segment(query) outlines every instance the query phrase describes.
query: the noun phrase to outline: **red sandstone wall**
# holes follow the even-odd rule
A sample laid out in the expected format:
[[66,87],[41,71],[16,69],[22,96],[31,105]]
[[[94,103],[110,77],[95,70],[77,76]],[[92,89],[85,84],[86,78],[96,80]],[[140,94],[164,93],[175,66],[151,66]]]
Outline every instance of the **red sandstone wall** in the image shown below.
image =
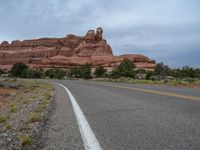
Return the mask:
[[112,49],[103,38],[102,33],[103,35],[103,31],[101,28],[97,28],[96,32],[93,30],[88,31],[84,37],[73,35],[68,35],[63,38],[45,38],[32,40],[18,41],[14,41],[9,44],[9,43],[5,41],[1,43],[0,48],[0,67],[2,68],[11,69],[12,65],[18,62],[26,63],[28,65],[33,68],[35,67],[46,68],[58,67],[61,68],[69,68],[73,66],[78,66],[86,63],[90,63],[94,67],[101,65],[108,68],[112,68],[121,62],[124,58],[128,58],[132,60],[135,64],[138,69],[153,70],[155,67],[155,60],[150,60],[147,56],[133,54],[117,56],[113,56]]

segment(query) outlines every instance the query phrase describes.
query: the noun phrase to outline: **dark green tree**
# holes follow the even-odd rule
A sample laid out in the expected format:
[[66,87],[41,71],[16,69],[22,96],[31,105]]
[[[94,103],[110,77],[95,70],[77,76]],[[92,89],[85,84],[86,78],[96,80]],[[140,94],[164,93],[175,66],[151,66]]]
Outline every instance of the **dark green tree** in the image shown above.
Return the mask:
[[146,79],[149,80],[154,74],[154,72],[152,71],[147,71],[146,74]]
[[124,59],[118,67],[114,69],[113,70],[110,75],[111,78],[127,77],[130,77],[135,78],[136,74],[136,71],[134,69],[136,68],[134,64],[131,60],[127,59]]
[[162,76],[160,77],[164,77],[168,75],[169,75],[170,70],[168,66],[166,64],[165,66],[163,62],[159,63],[156,65],[155,71],[155,75]]
[[22,63],[17,63],[15,64],[14,64],[10,71],[11,75],[14,77],[21,77],[24,70],[28,69],[28,66],[26,64]]
[[109,79],[110,78],[116,79],[121,77],[121,75],[118,69],[119,68],[114,68],[109,75]]
[[74,67],[70,69],[68,73],[69,78],[70,77],[74,77],[78,78],[81,77],[81,71],[80,67]]
[[136,74],[135,73],[134,69],[136,68],[132,61],[128,59],[124,59],[118,67],[118,71],[120,72],[121,76],[126,77],[130,77],[134,78]]
[[107,71],[103,66],[99,66],[95,69],[94,73],[95,77],[105,77],[107,72]]
[[50,69],[45,72],[46,73],[44,74],[50,78],[60,79],[64,78],[65,74],[66,73],[62,70],[57,68],[53,69]]
[[23,71],[21,75],[21,77],[26,78],[43,78],[44,77],[44,73],[42,69],[34,69],[36,70],[31,69],[27,69]]
[[91,65],[89,64],[85,64],[79,67],[75,67],[71,68],[69,72],[68,71],[68,76],[71,77],[75,77],[79,78],[90,79],[92,77],[91,74]]
[[91,74],[91,65],[89,64],[84,64],[83,67],[82,65],[80,69],[81,73],[80,71],[81,78],[88,79],[90,79],[92,77]]

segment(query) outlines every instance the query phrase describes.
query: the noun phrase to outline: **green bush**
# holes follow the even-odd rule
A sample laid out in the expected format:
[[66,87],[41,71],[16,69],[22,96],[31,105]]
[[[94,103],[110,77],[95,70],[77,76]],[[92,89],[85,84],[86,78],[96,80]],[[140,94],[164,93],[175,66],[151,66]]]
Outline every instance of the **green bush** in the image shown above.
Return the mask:
[[135,70],[134,72],[135,66],[132,61],[128,59],[124,59],[118,67],[119,73],[120,71],[121,76],[126,77],[133,77],[134,79],[135,75]]
[[118,67],[114,69],[113,70],[110,75],[111,78],[128,77],[135,78],[136,74],[135,67],[134,63],[130,60],[128,59],[124,59]]
[[68,74],[69,77],[75,77],[79,78],[90,79],[91,77],[91,65],[87,64],[85,64],[79,67],[77,67],[71,68]]
[[118,69],[116,68],[114,68],[109,75],[109,79],[110,78],[116,79],[121,77],[121,75]]
[[55,69],[50,69],[45,72],[45,75],[50,78],[60,79],[64,78],[65,74],[66,73],[62,70],[57,68]]
[[14,64],[10,71],[11,75],[14,77],[21,77],[23,72],[28,69],[28,66],[26,64],[22,63],[17,63],[15,64]]
[[154,72],[152,71],[147,71],[146,74],[146,79],[149,80],[154,74]]
[[68,73],[69,78],[70,77],[74,77],[78,78],[81,77],[81,71],[80,67],[73,67],[73,69],[72,67]]
[[27,69],[23,71],[21,75],[21,77],[26,78],[43,78],[44,77],[44,73],[42,69],[37,69],[33,70],[31,69]]
[[5,115],[0,115],[0,123],[6,122],[7,118]]
[[91,77],[91,65],[87,64],[83,64],[85,65],[81,66],[81,77],[85,79],[90,79]]
[[107,72],[107,70],[102,66],[100,66],[96,68],[94,72],[95,77],[105,77]]
[[23,134],[19,136],[19,140],[22,146],[29,145],[33,142],[32,138],[28,135],[27,134]]
[[166,64],[165,66],[163,62],[159,63],[158,63],[155,68],[155,75],[159,76],[163,78],[167,76],[168,75],[170,75],[170,69]]
[[178,78],[196,78],[200,79],[200,70],[199,68],[195,68],[197,69],[188,66],[182,67],[184,68],[179,68],[173,69],[169,68],[166,64],[165,66],[164,63],[160,62],[162,63],[159,63],[157,64],[154,72],[156,76],[159,76],[163,78],[167,76],[170,76]]

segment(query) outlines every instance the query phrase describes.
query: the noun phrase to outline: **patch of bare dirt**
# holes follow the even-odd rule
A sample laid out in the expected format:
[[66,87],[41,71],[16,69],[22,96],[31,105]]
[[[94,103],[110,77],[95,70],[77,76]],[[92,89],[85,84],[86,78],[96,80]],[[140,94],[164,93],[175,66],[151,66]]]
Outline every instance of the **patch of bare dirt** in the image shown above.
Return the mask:
[[51,84],[44,82],[25,80],[13,81],[9,81],[1,82],[0,93],[0,149],[14,150],[27,149],[38,149],[37,141],[37,137],[40,133],[45,122],[46,117],[47,117],[50,106],[50,104],[53,99],[53,89]]
[[10,97],[12,94],[13,93],[17,92],[16,91],[16,89],[10,88],[8,88],[0,87],[0,108],[7,106],[10,101]]

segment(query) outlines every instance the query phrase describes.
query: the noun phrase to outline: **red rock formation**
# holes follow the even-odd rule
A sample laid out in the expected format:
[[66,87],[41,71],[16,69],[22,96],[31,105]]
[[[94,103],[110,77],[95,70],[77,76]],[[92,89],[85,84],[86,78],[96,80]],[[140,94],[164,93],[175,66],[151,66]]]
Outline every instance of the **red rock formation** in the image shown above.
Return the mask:
[[111,69],[115,66],[119,64],[123,59],[127,58],[133,61],[138,69],[153,70],[155,67],[155,61],[151,60],[147,57],[142,55],[130,54],[128,55],[114,56],[111,48],[103,38],[102,33],[103,35],[103,28],[97,28],[96,34],[94,30],[89,30],[84,37],[82,37],[70,34],[63,38],[46,38],[31,40],[18,41],[18,40],[14,41],[9,44],[6,40],[0,44],[0,68],[11,69],[12,65],[18,62],[26,63],[28,65],[33,68],[43,68],[45,69],[54,67],[65,68],[69,68],[75,66],[79,66],[83,64],[87,63],[91,64],[93,68],[97,67],[97,66],[101,65],[107,68],[107,69]]
[[98,42],[99,41],[103,39],[102,34],[103,36],[103,29],[99,27],[98,29],[97,27],[95,38]]

